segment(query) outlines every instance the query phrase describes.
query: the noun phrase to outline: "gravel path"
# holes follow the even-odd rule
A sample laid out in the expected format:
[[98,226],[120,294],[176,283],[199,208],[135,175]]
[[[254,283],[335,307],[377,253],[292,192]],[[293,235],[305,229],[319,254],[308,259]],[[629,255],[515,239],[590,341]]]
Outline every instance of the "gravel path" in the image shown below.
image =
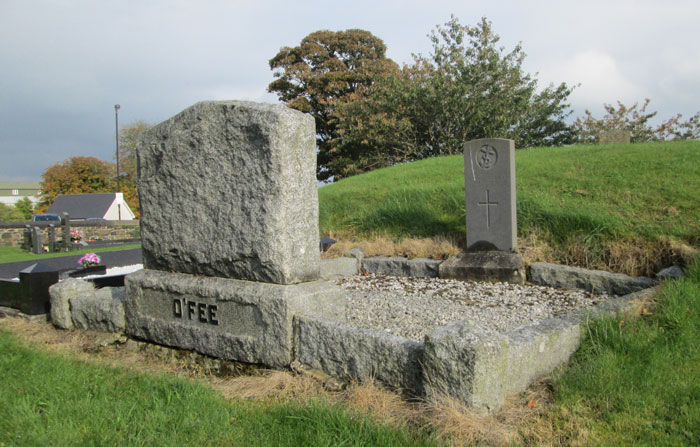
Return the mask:
[[361,327],[388,332],[410,340],[423,341],[424,336],[434,328],[450,322],[469,320],[483,328],[502,332],[595,304],[608,299],[608,295],[595,295],[582,290],[561,290],[539,286],[498,283],[493,284],[428,278],[396,277],[380,275],[344,277],[337,283],[348,292],[347,322]]

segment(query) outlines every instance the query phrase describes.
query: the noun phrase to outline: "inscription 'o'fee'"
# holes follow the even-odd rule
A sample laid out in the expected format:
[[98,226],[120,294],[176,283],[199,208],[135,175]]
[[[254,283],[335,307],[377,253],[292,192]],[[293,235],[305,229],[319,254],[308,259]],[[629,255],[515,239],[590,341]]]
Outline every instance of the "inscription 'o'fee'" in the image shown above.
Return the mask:
[[217,318],[218,306],[214,305],[176,298],[173,301],[173,315],[177,318],[179,318],[198,321],[202,323],[214,325],[219,325]]

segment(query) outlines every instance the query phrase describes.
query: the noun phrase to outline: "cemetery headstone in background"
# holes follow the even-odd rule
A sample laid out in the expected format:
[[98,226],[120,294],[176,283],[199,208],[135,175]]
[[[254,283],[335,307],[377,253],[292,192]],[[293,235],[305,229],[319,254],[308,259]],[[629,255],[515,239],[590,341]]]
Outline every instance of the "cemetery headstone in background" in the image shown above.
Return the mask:
[[601,132],[598,137],[598,144],[629,144],[631,141],[631,135],[629,131],[624,129],[614,129]]
[[320,267],[316,173],[315,130],[313,118],[285,106],[235,101],[198,103],[146,132],[137,150],[141,207],[141,233],[145,269],[126,278],[127,294],[126,310],[127,332],[134,336],[223,358],[280,367],[290,365],[292,350],[292,318],[301,312],[331,317],[343,312],[344,299],[340,289],[318,280]]
[[503,139],[480,139],[467,142],[464,147],[467,245],[467,252],[458,254],[440,265],[440,277],[467,280],[484,280],[523,283],[525,276],[520,255],[514,252],[517,248],[517,228],[515,166],[515,148],[513,140]]

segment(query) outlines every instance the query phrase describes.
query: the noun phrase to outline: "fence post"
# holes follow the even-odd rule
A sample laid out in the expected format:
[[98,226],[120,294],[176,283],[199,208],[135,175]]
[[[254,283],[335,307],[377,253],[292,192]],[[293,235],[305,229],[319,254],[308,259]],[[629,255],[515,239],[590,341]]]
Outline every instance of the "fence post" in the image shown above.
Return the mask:
[[49,231],[49,252],[53,254],[56,250],[56,242],[55,225],[50,223],[48,233]]
[[42,238],[41,231],[39,227],[32,227],[32,253],[37,254],[41,254],[43,251]]
[[26,224],[23,236],[23,240],[22,249],[25,250],[30,251],[31,249],[31,238],[32,234],[31,227],[30,225]]
[[70,221],[70,217],[67,212],[63,212],[61,216],[61,223],[63,230],[63,239],[64,251],[70,251],[71,247],[71,236]]

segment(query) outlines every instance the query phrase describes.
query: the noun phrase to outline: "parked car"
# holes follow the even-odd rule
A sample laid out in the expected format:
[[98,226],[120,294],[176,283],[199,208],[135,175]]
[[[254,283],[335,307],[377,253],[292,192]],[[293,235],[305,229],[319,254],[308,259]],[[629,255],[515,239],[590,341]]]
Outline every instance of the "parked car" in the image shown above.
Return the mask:
[[31,218],[32,223],[33,222],[56,222],[60,223],[61,219],[59,215],[55,214],[34,214]]

